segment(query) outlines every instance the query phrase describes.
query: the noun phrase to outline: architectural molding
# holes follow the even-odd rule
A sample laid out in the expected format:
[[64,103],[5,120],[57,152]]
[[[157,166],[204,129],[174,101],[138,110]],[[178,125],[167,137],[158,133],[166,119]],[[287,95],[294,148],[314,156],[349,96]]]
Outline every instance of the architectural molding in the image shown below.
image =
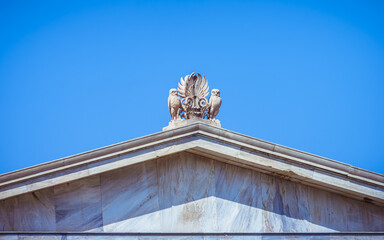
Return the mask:
[[157,133],[120,143],[42,164],[0,175],[0,199],[4,199],[79,179],[84,178],[143,162],[185,151],[209,157],[217,160],[271,174],[329,191],[333,191],[346,196],[384,206],[384,175],[372,172],[332,160],[258,139],[206,124],[202,121],[197,121],[193,124]]

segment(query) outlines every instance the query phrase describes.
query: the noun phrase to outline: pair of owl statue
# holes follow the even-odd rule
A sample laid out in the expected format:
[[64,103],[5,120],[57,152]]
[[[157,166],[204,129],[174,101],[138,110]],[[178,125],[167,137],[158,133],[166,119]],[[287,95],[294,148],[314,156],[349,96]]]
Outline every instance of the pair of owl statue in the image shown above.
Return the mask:
[[220,95],[220,91],[217,89],[213,89],[210,96],[209,101],[206,98],[209,92],[208,82],[206,81],[205,76],[202,76],[198,73],[193,73],[181,79],[178,89],[170,89],[169,93],[168,102],[168,106],[172,121],[182,120],[182,118],[189,119],[197,117],[198,118],[206,118],[212,121],[216,121],[216,117],[219,112],[219,110],[222,101]]

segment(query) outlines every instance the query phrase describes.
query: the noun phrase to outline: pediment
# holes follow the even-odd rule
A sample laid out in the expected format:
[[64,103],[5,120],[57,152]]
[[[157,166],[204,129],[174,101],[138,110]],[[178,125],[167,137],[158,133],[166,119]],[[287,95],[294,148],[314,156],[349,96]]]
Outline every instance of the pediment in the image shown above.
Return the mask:
[[121,232],[130,233],[254,233],[277,232],[342,232],[383,231],[384,211],[382,207],[312,187],[274,175],[264,173],[185,151],[111,170],[84,178],[2,200],[0,206],[0,227],[7,231],[94,232],[117,233]]
[[315,187],[379,205],[384,206],[384,176],[345,164],[247,136],[197,122],[197,123],[175,129],[154,134],[76,155],[28,168],[6,174],[0,175],[0,199],[4,199],[22,194],[89,177],[115,170],[132,165],[156,159],[178,153],[189,152],[230,164],[281,177],[306,185]]

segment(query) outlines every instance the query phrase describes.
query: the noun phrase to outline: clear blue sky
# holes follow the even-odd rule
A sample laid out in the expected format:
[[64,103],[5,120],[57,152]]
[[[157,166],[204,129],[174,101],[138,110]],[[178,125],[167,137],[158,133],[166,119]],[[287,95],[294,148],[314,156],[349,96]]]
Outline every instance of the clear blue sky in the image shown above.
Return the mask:
[[384,174],[384,1],[306,1],[87,1],[4,1],[0,5],[0,174],[161,131],[170,121],[167,105],[168,90],[176,87],[181,77],[196,71],[206,75],[211,88],[220,88],[223,102],[219,116],[223,128],[332,159],[366,169]]

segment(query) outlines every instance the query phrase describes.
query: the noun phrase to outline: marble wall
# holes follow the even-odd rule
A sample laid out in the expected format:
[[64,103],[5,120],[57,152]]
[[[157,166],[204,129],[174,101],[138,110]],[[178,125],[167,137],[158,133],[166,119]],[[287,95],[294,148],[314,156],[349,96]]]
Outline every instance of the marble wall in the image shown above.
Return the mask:
[[[64,232],[134,232],[179,233],[183,232],[194,233],[247,233],[280,232],[384,232],[384,208],[339,195],[273,176],[185,152],[135,165],[88,178],[67,183],[0,201],[0,230],[5,231],[41,231]],[[256,239],[275,239],[268,235]],[[195,237],[187,239],[209,239]],[[86,239],[81,236],[77,239]]]
[[288,234],[215,234],[190,234],[186,235],[176,234],[98,234],[94,234],[64,233],[66,234],[54,233],[47,234],[39,233],[17,233],[9,234],[11,233],[4,234],[0,233],[0,240],[107,240],[181,240],[254,240],[384,240],[384,234],[367,233],[363,234]]

